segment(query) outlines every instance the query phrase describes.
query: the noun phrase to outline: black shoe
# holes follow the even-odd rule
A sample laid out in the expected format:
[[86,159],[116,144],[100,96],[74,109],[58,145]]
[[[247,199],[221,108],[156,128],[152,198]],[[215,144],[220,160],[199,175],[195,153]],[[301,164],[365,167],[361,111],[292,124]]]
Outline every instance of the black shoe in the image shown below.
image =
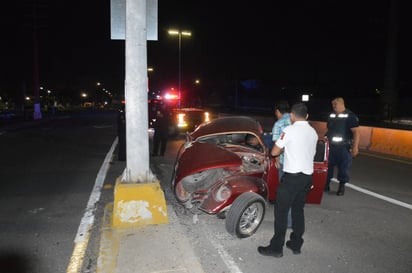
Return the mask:
[[339,186],[338,190],[336,194],[338,196],[343,196],[345,192],[345,185],[343,184],[339,184]]
[[292,247],[292,243],[291,241],[287,241],[286,243],[286,247],[290,249],[291,251],[292,249],[293,254],[297,255],[300,254],[301,254],[301,250],[293,249]]
[[260,254],[266,256],[270,256],[274,257],[279,258],[283,256],[283,252],[278,252],[274,250],[268,246],[267,247],[259,246],[258,249],[257,249]]

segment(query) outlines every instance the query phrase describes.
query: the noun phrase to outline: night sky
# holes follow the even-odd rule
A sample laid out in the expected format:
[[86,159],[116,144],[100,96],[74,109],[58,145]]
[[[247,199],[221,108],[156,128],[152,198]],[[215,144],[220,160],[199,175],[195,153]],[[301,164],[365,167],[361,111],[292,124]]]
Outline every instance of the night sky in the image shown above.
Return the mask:
[[[158,41],[148,41],[148,66],[155,69],[150,75],[151,88],[155,91],[177,84],[178,74],[178,39],[167,35],[167,29],[174,27],[192,32],[192,38],[182,38],[182,87],[190,91],[195,79],[200,79],[204,92],[225,92],[237,83],[252,80],[269,95],[306,90],[322,97],[343,93],[347,96],[375,96],[374,89],[382,89],[386,59],[390,0],[374,1],[370,0],[360,1],[315,0],[307,1],[209,1],[159,0],[158,21]],[[25,85],[29,94],[33,76],[33,3],[37,3],[37,16],[39,55],[39,75],[41,84],[57,90],[75,90],[92,88],[98,81],[112,91],[122,93],[124,88],[124,41],[110,40],[110,0],[44,0],[30,1],[24,0],[17,3],[3,4],[0,13],[2,30],[0,93],[11,90],[19,90]],[[399,58],[397,83],[402,96],[409,96],[411,85],[410,64],[412,60],[410,30],[409,1],[401,0],[400,19],[400,38],[397,46]]]

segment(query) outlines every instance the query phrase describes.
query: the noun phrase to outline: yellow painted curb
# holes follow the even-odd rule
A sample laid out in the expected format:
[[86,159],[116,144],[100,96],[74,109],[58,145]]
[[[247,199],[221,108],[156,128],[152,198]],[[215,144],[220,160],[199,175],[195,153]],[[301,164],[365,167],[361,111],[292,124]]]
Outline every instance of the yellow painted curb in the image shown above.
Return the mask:
[[117,257],[119,252],[120,242],[120,235],[114,230],[112,230],[113,204],[114,203],[108,203],[105,207],[101,233],[98,259],[97,260],[96,273],[111,273],[115,272],[117,261]]
[[155,224],[161,224],[168,223],[168,219],[166,203],[159,181],[147,183],[122,183],[120,176],[116,181],[114,192],[114,202],[112,223],[113,227],[122,228],[146,225]]

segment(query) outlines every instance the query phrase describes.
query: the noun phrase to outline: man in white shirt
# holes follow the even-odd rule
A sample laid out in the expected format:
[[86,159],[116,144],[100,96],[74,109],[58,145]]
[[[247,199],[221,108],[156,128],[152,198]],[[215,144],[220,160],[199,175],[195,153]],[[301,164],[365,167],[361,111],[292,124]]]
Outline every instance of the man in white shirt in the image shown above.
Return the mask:
[[304,213],[304,207],[306,200],[306,196],[310,189],[312,184],[313,162],[316,151],[318,136],[315,130],[307,123],[308,113],[307,106],[301,102],[292,106],[290,117],[293,124],[284,129],[282,134],[273,147],[271,153],[272,156],[279,156],[282,151],[284,152],[284,174],[281,179],[277,192],[275,207],[275,233],[270,242],[269,246],[264,247],[262,246],[258,247],[258,252],[264,256],[282,257],[287,227],[288,210],[291,208],[292,214],[292,232],[290,236],[290,240],[286,242],[286,246],[295,254],[300,254],[303,241],[302,237],[305,230]]

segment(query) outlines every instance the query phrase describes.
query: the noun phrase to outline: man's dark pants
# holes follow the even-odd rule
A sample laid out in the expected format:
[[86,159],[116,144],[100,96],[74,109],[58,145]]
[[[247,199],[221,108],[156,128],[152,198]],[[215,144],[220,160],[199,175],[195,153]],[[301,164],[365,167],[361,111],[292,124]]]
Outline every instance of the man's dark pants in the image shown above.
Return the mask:
[[270,242],[270,246],[274,251],[281,252],[283,249],[287,227],[288,210],[291,208],[292,214],[292,232],[290,237],[291,241],[291,245],[294,250],[300,250],[303,243],[302,237],[305,230],[304,208],[307,194],[311,188],[312,182],[312,175],[306,175],[302,173],[296,174],[285,173],[282,177],[281,182],[278,187],[274,213],[275,215],[275,233]]
[[350,176],[349,178],[349,173],[352,163],[352,157],[351,153],[349,149],[346,145],[341,145],[339,146],[335,145],[331,145],[330,148],[329,159],[327,179],[326,183],[326,187],[329,187],[330,181],[333,177],[335,165],[338,169],[337,178],[341,184],[348,183]]

